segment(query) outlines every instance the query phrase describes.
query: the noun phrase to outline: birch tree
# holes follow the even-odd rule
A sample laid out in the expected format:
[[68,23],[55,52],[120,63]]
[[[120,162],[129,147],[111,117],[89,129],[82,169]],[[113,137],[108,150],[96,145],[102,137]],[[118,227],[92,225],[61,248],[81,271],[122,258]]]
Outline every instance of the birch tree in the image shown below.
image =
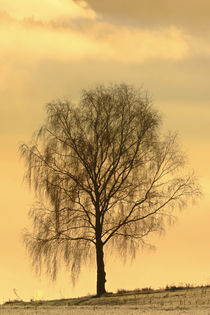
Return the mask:
[[200,193],[199,186],[193,174],[185,174],[185,156],[179,148],[175,135],[169,133],[164,137],[161,132],[161,121],[160,114],[154,109],[146,92],[125,84],[107,86],[100,85],[93,89],[83,91],[81,98],[77,105],[68,100],[57,100],[46,105],[47,118],[44,124],[35,134],[29,144],[23,144],[20,149],[26,166],[26,178],[29,184],[35,191],[39,201],[32,207],[30,214],[33,221],[33,231],[25,232],[24,241],[35,268],[45,267],[51,277],[55,279],[59,265],[63,261],[71,273],[72,279],[76,280],[82,265],[94,250],[97,269],[97,297],[106,293],[105,285],[106,279],[104,255],[111,248],[125,255],[131,251],[135,253],[146,240],[149,235],[164,230],[169,218],[177,207],[184,207],[189,199],[196,198]]

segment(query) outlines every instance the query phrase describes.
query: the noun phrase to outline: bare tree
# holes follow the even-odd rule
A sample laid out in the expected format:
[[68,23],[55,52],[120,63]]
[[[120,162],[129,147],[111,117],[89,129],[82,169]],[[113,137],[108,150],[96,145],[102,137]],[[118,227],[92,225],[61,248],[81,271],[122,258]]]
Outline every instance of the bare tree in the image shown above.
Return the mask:
[[46,122],[34,136],[30,145],[23,144],[20,149],[26,164],[26,176],[28,183],[32,186],[40,200],[32,208],[30,214],[33,219],[34,231],[25,233],[24,240],[33,262],[34,267],[38,269],[44,264],[51,276],[55,279],[57,269],[62,258],[71,271],[74,281],[79,273],[81,265],[90,254],[92,249],[95,249],[97,268],[97,296],[104,295],[106,278],[104,263],[104,249],[113,247],[125,254],[130,250],[134,253],[150,233],[163,230],[172,213],[171,209],[185,205],[188,198],[193,198],[200,194],[199,188],[196,179],[193,175],[184,175],[185,159],[176,142],[176,136],[169,134],[165,137],[161,136],[160,129],[160,115],[152,108],[150,99],[145,92],[124,84],[107,86],[98,86],[94,89],[83,91],[81,99],[77,107],[67,100],[60,100],[47,104],[47,117]]

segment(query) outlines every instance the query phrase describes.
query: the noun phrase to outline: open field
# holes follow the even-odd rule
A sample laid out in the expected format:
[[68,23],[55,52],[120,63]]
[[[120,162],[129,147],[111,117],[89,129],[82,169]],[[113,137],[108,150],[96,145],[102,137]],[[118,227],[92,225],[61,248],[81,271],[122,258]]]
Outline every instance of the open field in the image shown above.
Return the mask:
[[210,315],[210,287],[188,288],[170,288],[167,290],[142,290],[129,292],[125,293],[111,294],[105,297],[97,298],[90,296],[79,298],[48,301],[25,302],[19,301],[6,303],[0,306],[0,315],[39,315],[84,315],[88,314],[107,315],[146,314],[156,315],[173,314],[189,314]]

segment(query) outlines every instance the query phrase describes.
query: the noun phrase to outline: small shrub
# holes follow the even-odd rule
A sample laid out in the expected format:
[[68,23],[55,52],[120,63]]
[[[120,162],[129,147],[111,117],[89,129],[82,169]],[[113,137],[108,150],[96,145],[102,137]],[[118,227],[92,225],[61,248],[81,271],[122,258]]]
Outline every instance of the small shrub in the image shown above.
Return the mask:
[[124,289],[118,289],[117,292],[117,294],[121,294],[128,293],[131,291]]
[[173,285],[169,286],[167,285],[165,289],[165,291],[173,291],[182,290],[186,288],[186,287],[181,285],[179,286]]
[[150,287],[146,287],[144,288],[143,288],[139,291],[142,292],[148,292],[155,291]]

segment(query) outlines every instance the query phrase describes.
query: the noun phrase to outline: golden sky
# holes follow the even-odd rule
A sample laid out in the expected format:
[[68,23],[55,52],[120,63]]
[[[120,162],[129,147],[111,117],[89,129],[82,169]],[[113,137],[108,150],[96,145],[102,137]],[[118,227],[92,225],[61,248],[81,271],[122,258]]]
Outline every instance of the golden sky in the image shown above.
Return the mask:
[[40,126],[44,119],[44,103],[59,97],[70,97],[77,99],[82,88],[88,88],[99,82],[121,81],[148,89],[152,95],[155,107],[163,114],[164,128],[178,131],[181,144],[187,153],[190,165],[198,175],[204,192],[204,198],[195,205],[190,205],[182,212],[177,212],[177,224],[168,228],[164,236],[152,238],[157,251],[139,252],[134,262],[125,265],[116,258],[106,257],[107,281],[107,290],[115,291],[119,288],[131,289],[151,286],[156,288],[170,284],[188,283],[197,284],[210,283],[210,231],[209,227],[210,223],[210,110],[210,24],[209,20],[210,4],[208,0],[189,0],[183,1],[157,0],[108,0],[104,1],[92,0],[83,1],[63,0],[0,0],[0,142],[0,189],[1,193],[0,204],[0,248],[1,252],[0,269],[0,303],[5,300],[17,298],[12,289],[16,289],[21,298],[26,299],[41,297],[47,298],[77,296],[95,292],[96,279],[94,270],[84,269],[79,281],[74,290],[69,276],[63,272],[60,278],[55,284],[51,284],[44,276],[40,279],[33,274],[27,255],[20,240],[22,229],[30,224],[27,214],[34,197],[22,180],[24,172],[24,167],[18,153],[19,144],[29,140],[34,130]]

